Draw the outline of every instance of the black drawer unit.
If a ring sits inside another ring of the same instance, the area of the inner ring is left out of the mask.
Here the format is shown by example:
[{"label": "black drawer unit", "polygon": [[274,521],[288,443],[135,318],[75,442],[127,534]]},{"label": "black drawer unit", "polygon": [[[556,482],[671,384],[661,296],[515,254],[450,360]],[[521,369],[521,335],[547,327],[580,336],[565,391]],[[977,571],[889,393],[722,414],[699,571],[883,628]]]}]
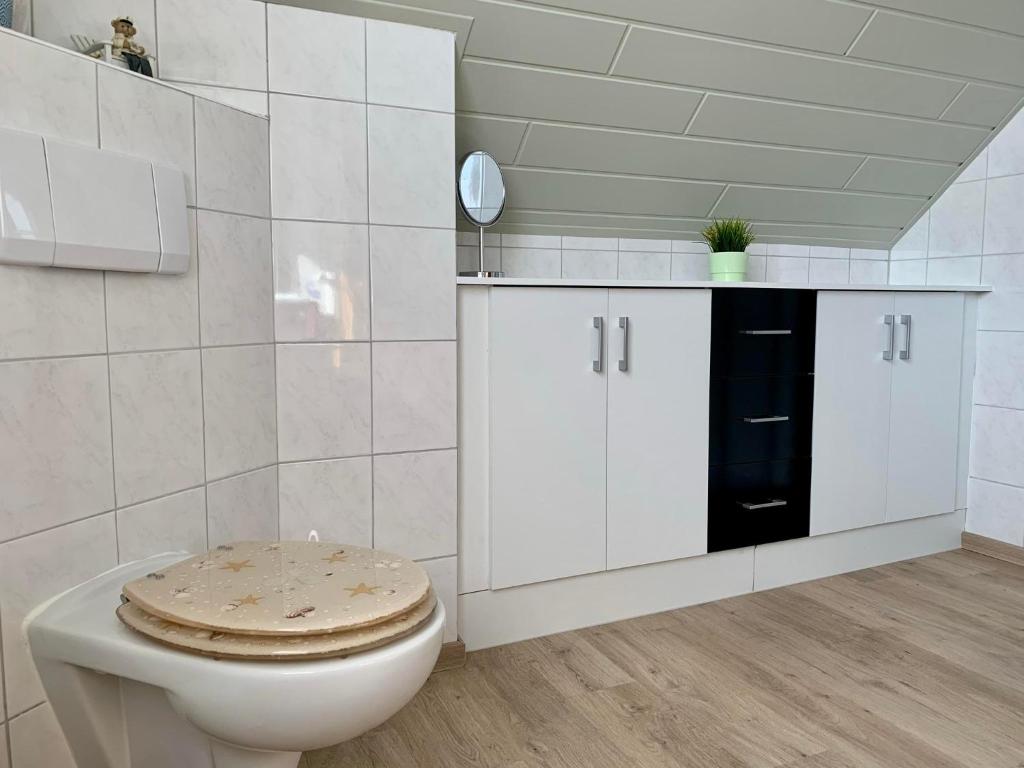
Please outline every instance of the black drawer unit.
[{"label": "black drawer unit", "polygon": [[712,552],[808,536],[809,512],[816,300],[815,290],[722,288],[713,290],[711,373],[709,467],[708,549]]}]

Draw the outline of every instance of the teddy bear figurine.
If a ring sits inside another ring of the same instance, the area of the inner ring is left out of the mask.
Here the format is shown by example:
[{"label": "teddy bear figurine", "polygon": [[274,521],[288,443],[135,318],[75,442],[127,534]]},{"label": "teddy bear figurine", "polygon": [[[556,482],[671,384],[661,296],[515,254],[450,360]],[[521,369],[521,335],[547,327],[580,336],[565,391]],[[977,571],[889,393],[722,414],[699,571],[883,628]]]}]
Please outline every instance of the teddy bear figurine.
[{"label": "teddy bear figurine", "polygon": [[132,54],[139,56],[145,56],[145,48],[132,40],[137,33],[132,17],[122,16],[112,20],[111,25],[114,31],[112,42],[114,55]]}]

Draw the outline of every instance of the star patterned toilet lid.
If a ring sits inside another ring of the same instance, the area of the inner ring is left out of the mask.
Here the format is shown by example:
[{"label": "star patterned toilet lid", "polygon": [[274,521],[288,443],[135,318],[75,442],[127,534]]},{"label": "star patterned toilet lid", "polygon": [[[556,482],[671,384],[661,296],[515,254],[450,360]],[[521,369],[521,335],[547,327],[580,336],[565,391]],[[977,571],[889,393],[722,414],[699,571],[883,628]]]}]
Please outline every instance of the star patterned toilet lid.
[{"label": "star patterned toilet lid", "polygon": [[265,542],[251,541],[226,545],[124,584],[123,595],[139,610],[174,624],[238,635],[292,636],[335,633],[376,625],[407,613],[427,598],[431,581],[422,567],[408,558],[372,549],[324,542]]}]

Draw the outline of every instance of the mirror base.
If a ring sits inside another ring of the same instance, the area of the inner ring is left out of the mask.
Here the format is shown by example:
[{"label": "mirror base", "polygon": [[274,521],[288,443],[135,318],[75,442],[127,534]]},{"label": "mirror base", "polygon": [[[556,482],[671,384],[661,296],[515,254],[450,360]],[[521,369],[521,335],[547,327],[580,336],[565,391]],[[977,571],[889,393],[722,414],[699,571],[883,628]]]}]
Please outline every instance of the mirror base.
[{"label": "mirror base", "polygon": [[504,278],[506,273],[499,271],[460,271],[458,274],[459,277],[492,278]]}]

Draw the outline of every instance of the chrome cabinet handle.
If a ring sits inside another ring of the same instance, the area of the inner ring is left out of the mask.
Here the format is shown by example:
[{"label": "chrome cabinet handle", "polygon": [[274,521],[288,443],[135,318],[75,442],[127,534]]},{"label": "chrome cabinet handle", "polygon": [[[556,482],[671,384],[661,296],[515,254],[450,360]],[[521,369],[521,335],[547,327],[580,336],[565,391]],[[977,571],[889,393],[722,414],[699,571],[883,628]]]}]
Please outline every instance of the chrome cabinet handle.
[{"label": "chrome cabinet handle", "polygon": [[779,415],[774,416],[754,417],[744,417],[743,421],[747,423],[754,424],[782,422],[787,422],[790,420],[790,416]]},{"label": "chrome cabinet handle", "polygon": [[604,334],[603,317],[595,316],[593,319],[593,327],[597,332],[596,336],[597,348],[592,360],[592,368],[594,372],[601,372],[603,369]]},{"label": "chrome cabinet handle", "polygon": [[761,336],[775,336],[792,335],[792,330],[788,329],[770,329],[766,330],[739,330],[740,335]]},{"label": "chrome cabinet handle", "polygon": [[886,314],[883,321],[888,328],[888,345],[882,354],[882,359],[886,361],[892,361],[893,357],[895,341],[895,318],[893,314]]},{"label": "chrome cabinet handle", "polygon": [[906,314],[900,314],[900,324],[906,327],[906,331],[903,348],[899,353],[899,359],[904,360],[911,360],[911,345],[912,323],[912,315]]},{"label": "chrome cabinet handle", "polygon": [[787,500],[774,499],[767,502],[760,503],[740,502],[740,506],[746,510],[758,510],[771,508],[784,507],[788,505]]},{"label": "chrome cabinet handle", "polygon": [[618,317],[617,322],[618,327],[622,330],[621,347],[621,354],[618,363],[618,370],[624,372],[628,371],[629,330],[629,317]]}]

